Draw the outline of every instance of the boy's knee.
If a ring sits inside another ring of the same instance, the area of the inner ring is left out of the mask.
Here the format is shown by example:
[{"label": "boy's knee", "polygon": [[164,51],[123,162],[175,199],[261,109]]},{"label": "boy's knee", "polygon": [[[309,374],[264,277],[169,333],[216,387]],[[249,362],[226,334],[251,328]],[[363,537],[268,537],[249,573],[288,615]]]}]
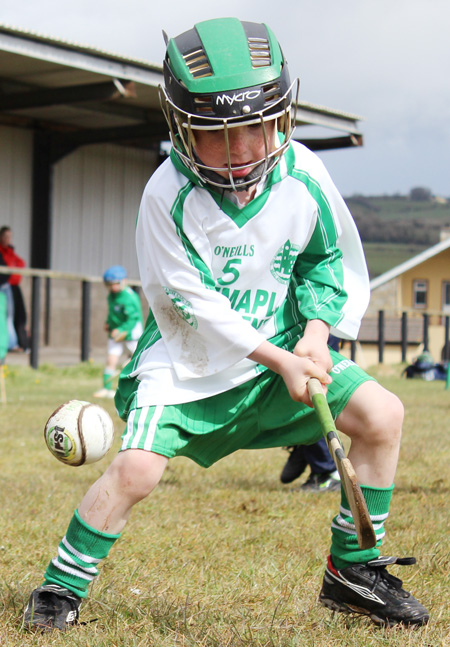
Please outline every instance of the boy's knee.
[{"label": "boy's knee", "polygon": [[384,391],[383,397],[377,405],[378,410],[375,419],[375,423],[379,434],[386,434],[389,438],[394,439],[396,436],[400,441],[404,416],[404,406],[400,399],[394,394],[388,391]]},{"label": "boy's knee", "polygon": [[383,390],[382,395],[372,403],[370,409],[367,421],[366,431],[369,443],[376,445],[384,444],[397,445],[400,443],[404,413],[404,408],[402,403],[396,395],[390,392]]},{"label": "boy's knee", "polygon": [[160,456],[141,450],[127,450],[119,454],[110,466],[108,470],[115,483],[117,489],[134,504],[148,496],[157,485],[164,471],[167,460],[165,457]]},{"label": "boy's knee", "polygon": [[404,413],[404,408],[400,399],[394,394],[388,391],[375,382],[367,382],[356,390],[337,422],[341,423],[338,428],[351,437],[360,439],[370,444],[388,443],[393,444],[400,442]]}]

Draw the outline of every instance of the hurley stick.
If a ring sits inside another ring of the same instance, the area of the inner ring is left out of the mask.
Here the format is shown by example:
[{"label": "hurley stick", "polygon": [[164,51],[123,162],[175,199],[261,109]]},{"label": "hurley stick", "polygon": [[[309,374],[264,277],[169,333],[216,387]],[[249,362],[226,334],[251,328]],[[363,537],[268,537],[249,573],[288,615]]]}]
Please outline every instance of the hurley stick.
[{"label": "hurley stick", "polygon": [[350,508],[355,526],[359,545],[361,549],[367,549],[375,546],[377,541],[365,500],[357,480],[355,471],[350,461],[346,456],[325,396],[320,381],[315,378],[311,378],[308,383],[308,390],[321,426],[322,432],[326,439],[331,454],[337,467]]}]

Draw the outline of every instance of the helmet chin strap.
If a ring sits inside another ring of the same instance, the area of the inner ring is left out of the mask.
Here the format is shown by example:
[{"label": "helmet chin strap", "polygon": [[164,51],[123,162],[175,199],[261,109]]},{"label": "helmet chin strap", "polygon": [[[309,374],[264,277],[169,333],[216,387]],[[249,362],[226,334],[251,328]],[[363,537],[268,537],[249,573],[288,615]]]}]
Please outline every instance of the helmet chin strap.
[{"label": "helmet chin strap", "polygon": [[[218,173],[214,171],[203,168],[202,167],[201,174],[207,182],[209,180],[216,185],[222,185],[224,189],[240,192],[249,190],[248,189],[252,186],[258,183],[260,180],[264,171],[265,162],[263,162],[258,165],[247,175],[245,177],[233,179],[234,187],[230,186],[230,179],[222,176]],[[197,158],[200,163],[202,161]]]}]

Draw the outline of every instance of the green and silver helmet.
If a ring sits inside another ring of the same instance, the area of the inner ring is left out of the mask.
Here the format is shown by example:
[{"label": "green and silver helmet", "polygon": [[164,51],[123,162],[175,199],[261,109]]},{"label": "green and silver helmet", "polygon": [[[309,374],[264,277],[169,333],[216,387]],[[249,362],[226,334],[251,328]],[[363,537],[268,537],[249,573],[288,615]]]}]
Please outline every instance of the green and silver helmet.
[{"label": "green and silver helmet", "polygon": [[[257,183],[274,168],[290,141],[295,125],[295,116],[292,106],[294,84],[298,94],[298,80],[290,84],[288,68],[279,44],[270,28],[263,24],[241,21],[235,18],[222,18],[198,23],[191,29],[174,38],[166,39],[167,49],[164,64],[164,87],[160,89],[161,104],[169,127],[172,145],[183,162],[203,182],[218,188],[233,190],[245,190]],[[249,167],[249,174],[241,178],[233,178],[228,143],[228,128],[261,123],[264,132],[265,154],[263,158]],[[228,178],[218,174],[225,169],[206,166],[195,154],[195,130],[224,130],[224,139],[227,145]],[[265,123],[270,120],[276,120],[281,134],[274,142],[269,140]]]}]

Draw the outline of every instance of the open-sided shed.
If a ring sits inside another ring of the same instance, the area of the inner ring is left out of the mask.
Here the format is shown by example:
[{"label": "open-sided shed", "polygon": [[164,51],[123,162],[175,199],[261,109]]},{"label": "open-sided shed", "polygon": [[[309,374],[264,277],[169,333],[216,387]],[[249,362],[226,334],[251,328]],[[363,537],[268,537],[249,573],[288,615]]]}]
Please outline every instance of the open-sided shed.
[{"label": "open-sided shed", "polygon": [[[158,87],[162,80],[162,66],[144,61],[130,60],[117,55],[0,25],[0,187],[2,191],[2,221],[13,228],[15,245],[31,267],[97,274],[109,263],[120,262],[129,267],[131,275],[137,277],[137,268],[134,256],[133,228],[139,200],[146,181],[160,161],[161,143],[168,140],[168,132],[159,106]],[[298,105],[296,138],[315,151],[363,145],[357,116],[300,101]],[[303,126],[318,126],[323,136],[303,137]]]}]

